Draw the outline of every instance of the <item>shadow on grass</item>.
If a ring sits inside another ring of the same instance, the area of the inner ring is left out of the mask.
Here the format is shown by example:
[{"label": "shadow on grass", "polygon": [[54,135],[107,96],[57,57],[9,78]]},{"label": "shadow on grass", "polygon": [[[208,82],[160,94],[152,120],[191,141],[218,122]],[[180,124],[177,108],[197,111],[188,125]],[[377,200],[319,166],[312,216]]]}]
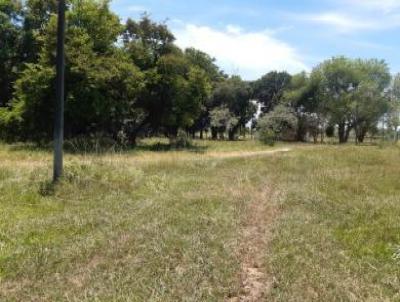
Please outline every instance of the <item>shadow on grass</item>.
[{"label": "shadow on grass", "polygon": [[175,151],[187,151],[197,153],[204,153],[208,150],[208,146],[198,146],[194,145],[183,147],[177,147],[168,143],[165,143],[159,142],[157,143],[151,144],[147,144],[139,145],[133,148],[132,149],[132,150],[141,151],[162,152]]},{"label": "shadow on grass", "polygon": [[14,143],[10,144],[4,144],[7,145],[9,151],[13,151],[17,152],[19,151],[30,152],[52,152],[53,148],[52,149],[52,145],[46,145],[30,143]]},{"label": "shadow on grass", "polygon": [[[142,143],[135,146],[120,146],[116,145],[108,146],[98,146],[91,148],[84,146],[80,147],[75,145],[72,147],[66,143],[64,147],[64,151],[66,154],[83,155],[104,155],[116,153],[130,153],[140,151],[161,152],[178,151],[182,151],[198,153],[202,154],[206,152],[209,146],[200,146],[194,145],[183,147],[177,147],[168,143],[160,142],[155,143]],[[53,152],[53,148],[52,144],[17,143],[7,145],[9,151],[20,152],[18,151],[29,152],[42,152],[51,153]]]},{"label": "shadow on grass", "polygon": [[42,181],[39,186],[39,194],[44,197],[47,197],[54,196],[58,183],[53,182],[53,181],[48,180],[46,181]]}]

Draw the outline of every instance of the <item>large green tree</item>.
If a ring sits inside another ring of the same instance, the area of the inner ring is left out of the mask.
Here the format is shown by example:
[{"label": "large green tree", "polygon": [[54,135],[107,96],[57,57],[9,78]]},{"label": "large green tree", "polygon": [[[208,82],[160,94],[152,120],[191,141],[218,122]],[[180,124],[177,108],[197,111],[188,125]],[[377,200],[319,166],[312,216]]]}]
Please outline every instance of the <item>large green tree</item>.
[{"label": "large green tree", "polygon": [[396,74],[393,79],[393,81],[391,87],[389,91],[389,102],[387,116],[387,120],[388,126],[393,132],[394,136],[394,140],[397,141],[399,136],[400,124],[400,74]]},{"label": "large green tree", "polygon": [[326,113],[324,109],[324,104],[318,96],[319,78],[314,75],[310,76],[304,72],[302,72],[293,76],[284,94],[283,102],[294,109],[298,119],[297,132],[297,140],[306,142],[307,134],[312,136],[315,143],[319,134],[323,140],[324,132],[327,122]]},{"label": "large green tree", "polygon": [[233,76],[219,83],[216,87],[213,93],[212,100],[213,107],[220,107],[224,106],[229,109],[233,116],[236,117],[237,121],[236,125],[230,128],[228,134],[230,140],[234,140],[240,127],[245,127],[248,121],[249,122],[256,112],[257,108],[251,101],[252,91],[250,84],[244,81],[238,76]]},{"label": "large green tree", "polygon": [[177,50],[175,44],[174,46],[175,37],[168,28],[166,24],[154,22],[146,14],[138,21],[130,19],[127,20],[123,34],[123,42],[126,50],[136,65],[143,70],[147,70],[156,67],[158,60],[164,55],[170,54]]},{"label": "large green tree", "polygon": [[[213,90],[218,86],[218,84],[225,80],[227,76],[222,72],[216,64],[216,60],[207,54],[199,50],[193,48],[189,48],[185,50],[185,55],[187,59],[192,65],[196,66],[204,71],[206,75],[210,82]],[[202,107],[201,112],[197,119],[195,121],[193,125],[189,130],[191,131],[193,136],[194,136],[196,132],[200,132],[200,138],[203,139],[204,131],[210,127],[211,119],[210,112],[214,109],[214,105],[211,99],[208,99]]]},{"label": "large green tree", "polygon": [[23,27],[21,55],[24,61],[28,63],[36,63],[39,59],[40,54],[43,43],[43,38],[46,34],[48,23],[57,11],[57,0],[25,0],[23,19],[22,25]]},{"label": "large green tree", "polygon": [[351,105],[353,98],[353,93],[360,83],[360,79],[358,71],[355,67],[353,61],[344,57],[338,57],[325,61],[314,69],[312,76],[319,79],[319,96],[324,103],[324,105],[331,122],[338,125],[339,142],[344,144],[348,140],[350,132],[353,126],[353,123],[351,109]]},{"label": "large green tree", "polygon": [[379,119],[384,114],[387,100],[383,95],[390,82],[390,74],[386,63],[375,59],[369,60],[354,60],[343,57],[337,57],[326,61],[313,70],[312,76],[319,80],[319,94],[331,123],[338,126],[339,143],[344,143],[348,141],[349,136],[351,129],[355,130],[358,141],[363,141],[366,132],[374,127]]},{"label": "large green tree", "polygon": [[386,91],[389,86],[391,81],[391,77],[389,69],[387,65],[384,61],[374,59],[366,60],[355,60],[355,68],[357,68],[359,73],[360,83],[356,88],[351,108],[353,117],[353,123],[356,137],[356,141],[362,143],[368,131],[375,129],[379,121],[389,109],[389,99],[387,96]]},{"label": "large green tree", "polygon": [[209,80],[204,70],[192,65],[188,63],[183,53],[178,53],[161,56],[158,61],[156,68],[146,72],[146,83],[145,94],[142,98],[142,105],[149,114],[149,122],[153,130],[163,130],[166,134],[172,138],[176,137],[179,128],[185,129],[191,127],[200,114],[203,107],[210,93],[211,87]]},{"label": "large green tree", "polygon": [[254,94],[254,98],[258,100],[262,106],[262,111],[265,113],[271,111],[277,105],[282,101],[285,91],[289,87],[291,80],[291,76],[286,72],[282,72],[272,71],[262,77],[258,80],[253,83]]},{"label": "large green tree", "polygon": [[7,105],[12,97],[13,89],[12,87],[17,77],[17,72],[21,65],[21,59],[20,55],[22,36],[22,30],[21,26],[22,18],[22,4],[20,1],[12,0],[0,0],[0,107]]},{"label": "large green tree", "polygon": [[[66,53],[66,81],[65,134],[67,138],[79,135],[99,132],[115,136],[118,131],[130,126],[133,120],[141,118],[140,111],[136,109],[137,96],[143,85],[142,74],[125,53],[115,46],[122,29],[117,16],[109,10],[108,1],[101,2],[86,0],[73,0],[70,4],[67,16]],[[56,16],[52,14],[41,39],[42,45],[37,63],[28,63],[15,85],[16,90],[15,97],[12,103],[12,110],[5,114],[10,127],[19,129],[17,138],[38,140],[51,138],[55,91],[55,74],[54,70],[56,37]]]}]

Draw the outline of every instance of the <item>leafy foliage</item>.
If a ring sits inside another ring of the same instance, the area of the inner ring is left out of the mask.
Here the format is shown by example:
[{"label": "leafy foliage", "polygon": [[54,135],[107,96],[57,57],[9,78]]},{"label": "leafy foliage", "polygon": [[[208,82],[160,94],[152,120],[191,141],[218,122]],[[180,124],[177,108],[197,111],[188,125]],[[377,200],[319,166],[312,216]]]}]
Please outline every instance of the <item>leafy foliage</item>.
[{"label": "leafy foliage", "polygon": [[285,90],[290,84],[291,80],[291,76],[286,72],[280,72],[274,71],[265,75],[254,83],[254,97],[259,100],[263,107],[262,108],[263,112],[269,112],[277,105],[282,101]]},{"label": "leafy foliage", "polygon": [[[323,139],[328,126],[330,134],[338,133],[340,143],[347,142],[351,131],[354,131],[357,141],[362,142],[368,132],[372,132],[384,116],[385,128],[391,129],[396,139],[399,126],[399,77],[392,81],[387,64],[377,59],[366,60],[335,57],[320,64],[309,74],[304,72],[293,76],[284,71],[272,71],[252,83],[244,81],[238,76],[228,76],[218,67],[214,58],[199,50],[192,48],[182,50],[175,43],[175,38],[166,24],[154,22],[146,13],[138,20],[128,19],[124,25],[109,7],[110,1],[82,0],[68,0],[66,39],[66,70],[65,135],[68,139],[100,136],[126,144],[134,144],[138,136],[165,134],[173,143],[181,131],[192,136],[210,130],[214,139],[218,137],[235,140],[255,117],[260,108],[264,115],[259,122],[259,129],[266,128],[272,131],[276,138],[283,138],[282,134],[287,127],[295,131],[296,140],[305,141],[311,136],[316,143],[319,136]],[[51,140],[52,135],[55,92],[56,18],[57,0],[0,0],[0,138],[8,140],[21,140],[43,142]]]},{"label": "leafy foliage", "polygon": [[272,138],[276,140],[284,138],[290,131],[295,131],[297,126],[298,121],[293,109],[282,105],[277,105],[274,110],[262,116],[259,120],[257,124],[257,128],[260,139],[265,142],[269,142]]}]

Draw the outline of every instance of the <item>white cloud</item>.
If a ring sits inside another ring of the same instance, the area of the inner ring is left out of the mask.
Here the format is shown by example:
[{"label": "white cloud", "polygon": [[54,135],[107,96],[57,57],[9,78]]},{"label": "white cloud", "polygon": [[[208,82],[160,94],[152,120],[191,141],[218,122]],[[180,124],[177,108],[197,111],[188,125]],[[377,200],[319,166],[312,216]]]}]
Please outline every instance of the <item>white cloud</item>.
[{"label": "white cloud", "polygon": [[393,28],[400,27],[400,16],[396,14],[385,15],[385,16],[380,18],[377,16],[357,14],[350,14],[338,12],[322,12],[324,13],[303,15],[297,16],[297,19],[304,21],[327,25],[340,32],[343,33],[351,34],[356,31],[367,30],[384,30]]},{"label": "white cloud", "polygon": [[182,48],[193,47],[204,51],[217,59],[217,63],[228,73],[235,73],[240,75],[247,80],[253,80],[272,70],[286,70],[293,73],[308,69],[300,57],[296,50],[286,43],[277,39],[269,31],[253,32],[245,32],[242,28],[231,25],[224,30],[218,30],[205,26],[197,26],[192,24],[188,24],[174,31],[177,40],[177,44]]},{"label": "white cloud", "polygon": [[344,32],[357,30],[368,29],[374,29],[378,25],[374,21],[365,19],[359,19],[354,16],[351,17],[344,14],[337,13],[333,12],[328,12],[326,13],[321,13],[319,14],[302,16],[301,18],[307,21],[324,24],[327,25],[332,26],[339,30]]},{"label": "white cloud", "polygon": [[347,4],[351,4],[361,8],[364,8],[372,10],[378,10],[382,11],[386,13],[389,13],[396,10],[400,8],[400,1],[398,0],[346,0],[342,2],[344,2]]}]

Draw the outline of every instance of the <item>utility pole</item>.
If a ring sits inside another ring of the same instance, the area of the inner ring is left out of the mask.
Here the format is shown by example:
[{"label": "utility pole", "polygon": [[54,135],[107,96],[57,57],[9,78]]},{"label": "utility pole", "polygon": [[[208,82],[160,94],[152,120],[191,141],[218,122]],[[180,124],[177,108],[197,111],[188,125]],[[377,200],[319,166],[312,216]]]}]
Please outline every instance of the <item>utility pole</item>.
[{"label": "utility pole", "polygon": [[63,151],[64,129],[64,105],[65,83],[65,51],[64,47],[65,39],[65,0],[58,0],[58,17],[57,40],[57,48],[56,69],[57,73],[56,92],[55,114],[54,133],[54,160],[53,181],[57,182],[62,175],[63,171]]}]

